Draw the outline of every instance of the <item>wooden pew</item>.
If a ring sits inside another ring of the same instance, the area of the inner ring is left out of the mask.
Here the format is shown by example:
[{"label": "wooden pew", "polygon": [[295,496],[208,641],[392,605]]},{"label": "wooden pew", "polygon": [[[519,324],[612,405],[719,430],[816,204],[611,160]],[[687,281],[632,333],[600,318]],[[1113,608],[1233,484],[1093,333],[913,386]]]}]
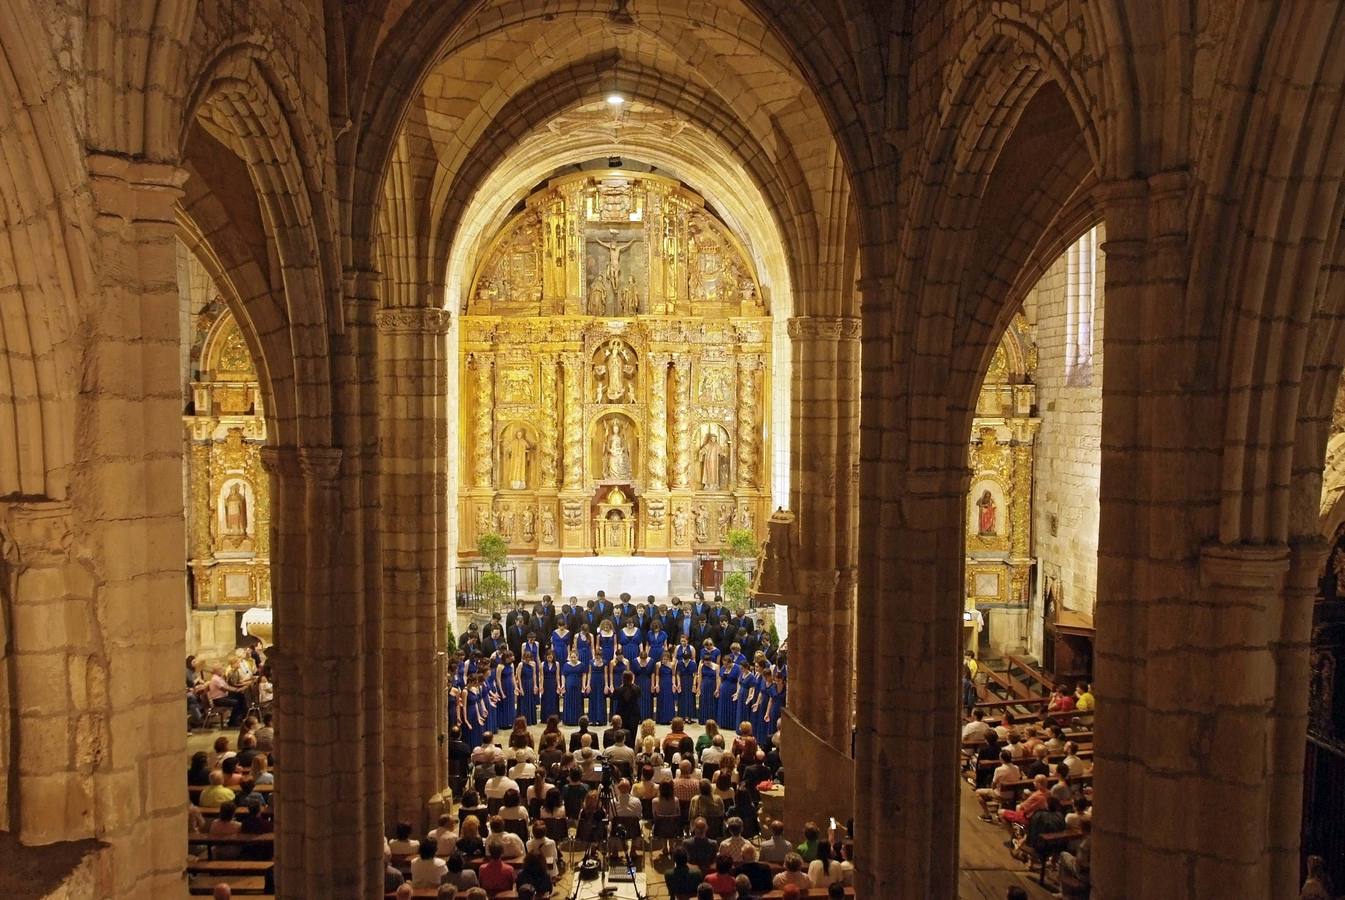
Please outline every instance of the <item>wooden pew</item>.
[{"label": "wooden pew", "polygon": [[[411,896],[417,900],[424,898],[431,900],[438,897],[438,888],[414,888]],[[512,890],[489,894],[492,900],[517,900],[518,896],[517,892]],[[385,893],[385,900],[396,900],[396,892]],[[557,896],[557,892],[553,891],[552,897]]]},{"label": "wooden pew", "polygon": [[213,835],[203,833],[189,833],[187,839],[188,845],[201,845],[206,847],[208,856],[213,858],[213,850],[218,847],[229,847],[258,848],[272,851],[274,844],[274,834],[261,834]]},{"label": "wooden pew", "polygon": [[189,880],[189,893],[193,895],[211,895],[218,884],[228,884],[234,895],[265,895],[267,879],[263,876],[211,875],[193,875]]}]

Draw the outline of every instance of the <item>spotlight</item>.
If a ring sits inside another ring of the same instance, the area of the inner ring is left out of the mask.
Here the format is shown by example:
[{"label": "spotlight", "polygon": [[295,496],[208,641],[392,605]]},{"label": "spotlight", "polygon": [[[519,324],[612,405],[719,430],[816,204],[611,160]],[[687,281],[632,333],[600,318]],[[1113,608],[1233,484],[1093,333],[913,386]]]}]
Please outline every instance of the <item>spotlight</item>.
[{"label": "spotlight", "polygon": [[621,168],[623,165],[623,159],[619,156],[610,156],[607,160],[608,168]]},{"label": "spotlight", "polygon": [[606,101],[610,106],[618,107],[625,103],[625,99],[621,94],[613,93],[607,96]]}]

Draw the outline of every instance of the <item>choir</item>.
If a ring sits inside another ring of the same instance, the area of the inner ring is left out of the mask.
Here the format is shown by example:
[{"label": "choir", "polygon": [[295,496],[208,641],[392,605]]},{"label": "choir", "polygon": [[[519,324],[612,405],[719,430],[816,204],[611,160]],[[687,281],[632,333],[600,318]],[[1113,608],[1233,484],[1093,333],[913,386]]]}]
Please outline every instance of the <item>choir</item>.
[{"label": "choir", "polygon": [[699,591],[688,605],[675,596],[667,607],[650,598],[639,606],[624,592],[615,604],[601,592],[582,606],[574,599],[557,609],[549,595],[535,608],[498,614],[481,630],[473,623],[461,637],[451,663],[450,718],[461,726],[470,746],[476,746],[484,733],[510,729],[518,716],[531,725],[558,714],[566,725],[576,725],[585,714],[593,725],[606,724],[612,711],[612,696],[626,672],[632,672],[641,691],[641,716],[666,725],[676,716],[688,721],[711,721],[736,731],[743,721],[751,724],[753,734],[763,741],[774,734],[786,698],[787,660],[749,614],[732,612],[717,598],[710,604]]}]

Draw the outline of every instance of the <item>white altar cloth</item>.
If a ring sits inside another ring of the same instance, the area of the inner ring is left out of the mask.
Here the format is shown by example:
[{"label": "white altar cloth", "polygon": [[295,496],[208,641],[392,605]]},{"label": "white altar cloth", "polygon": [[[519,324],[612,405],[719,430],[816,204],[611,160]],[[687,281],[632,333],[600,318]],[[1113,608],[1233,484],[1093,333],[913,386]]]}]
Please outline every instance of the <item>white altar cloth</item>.
[{"label": "white altar cloth", "polygon": [[592,556],[559,559],[559,573],[561,584],[559,603],[573,596],[582,601],[592,599],[598,590],[603,590],[612,601],[622,592],[630,593],[635,601],[642,601],[648,594],[666,598],[669,592],[671,565],[666,557]]}]

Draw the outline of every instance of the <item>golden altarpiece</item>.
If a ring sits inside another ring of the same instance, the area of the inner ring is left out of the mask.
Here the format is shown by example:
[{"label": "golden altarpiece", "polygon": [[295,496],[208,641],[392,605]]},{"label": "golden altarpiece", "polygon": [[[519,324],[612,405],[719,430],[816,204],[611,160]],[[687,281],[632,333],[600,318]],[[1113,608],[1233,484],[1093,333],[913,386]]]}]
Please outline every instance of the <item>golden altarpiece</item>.
[{"label": "golden altarpiece", "polygon": [[534,192],[496,234],[478,263],[460,324],[461,420],[460,525],[466,557],[482,532],[499,532],[515,554],[543,559],[596,554],[689,557],[698,550],[718,550],[731,526],[761,532],[770,509],[768,484],[771,339],[770,310],[751,260],[740,242],[697,194],[676,181],[654,175],[607,171],[560,177]]},{"label": "golden altarpiece", "polygon": [[232,632],[235,612],[270,604],[269,549],[269,492],[260,452],[267,433],[256,368],[235,319],[218,300],[199,315],[192,350],[193,382],[185,421],[188,486],[187,535],[192,607],[196,613],[225,612]]},{"label": "golden altarpiece", "polygon": [[[1032,327],[1022,313],[1016,316],[995,351],[978,398],[971,434],[968,459],[971,475],[967,504],[966,608],[971,617],[964,617],[966,647],[972,649],[985,614],[992,614],[991,640],[1004,643],[993,622],[1024,618],[1030,600],[1035,562],[1031,543],[1034,443],[1041,420],[1035,416],[1036,387],[1032,380],[1037,365],[1037,351]],[[1017,637],[1021,622],[1012,629]]]}]

